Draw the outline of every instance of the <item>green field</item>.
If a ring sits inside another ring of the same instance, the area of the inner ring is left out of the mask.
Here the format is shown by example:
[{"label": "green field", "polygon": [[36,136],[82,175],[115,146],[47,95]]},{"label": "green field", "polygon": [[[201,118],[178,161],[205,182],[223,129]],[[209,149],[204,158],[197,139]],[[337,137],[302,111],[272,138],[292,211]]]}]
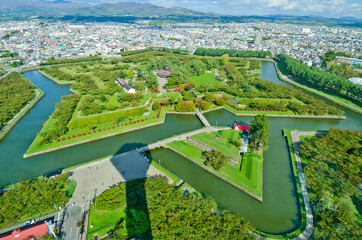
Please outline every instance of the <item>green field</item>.
[{"label": "green field", "polygon": [[225,83],[217,78],[218,77],[215,77],[213,72],[207,73],[209,72],[202,74],[198,76],[195,76],[191,77],[191,80],[195,81],[196,86],[200,86],[201,84],[209,86],[225,85]]},{"label": "green field", "polygon": [[233,143],[239,138],[240,138],[240,133],[239,131],[231,130],[227,130],[223,131],[208,133],[203,133],[193,136],[192,137],[192,138],[205,144],[219,151],[232,158],[237,159],[239,155],[239,151],[237,146]]},{"label": "green field", "polygon": [[204,161],[205,161],[202,157],[203,150],[187,142],[183,141],[176,141],[167,145],[172,149],[177,151],[206,167],[210,170],[231,181],[237,185],[258,196],[262,196],[262,182],[261,175],[262,177],[263,157],[255,153],[249,153],[252,155],[247,154],[246,164],[243,163],[242,171],[230,164],[228,164],[224,167],[217,171],[216,171],[211,167],[204,165]]},{"label": "green field", "polygon": [[[110,231],[114,229],[116,225],[121,219],[126,217],[125,209],[127,204],[126,201],[126,196],[127,195],[123,194],[124,190],[124,183],[120,185],[109,190],[102,193],[96,200],[96,204],[91,204],[90,209],[88,227],[87,239],[92,239],[93,234],[98,234],[100,238],[105,235]],[[111,205],[112,207],[107,206]],[[105,203],[103,206],[103,202]]]}]

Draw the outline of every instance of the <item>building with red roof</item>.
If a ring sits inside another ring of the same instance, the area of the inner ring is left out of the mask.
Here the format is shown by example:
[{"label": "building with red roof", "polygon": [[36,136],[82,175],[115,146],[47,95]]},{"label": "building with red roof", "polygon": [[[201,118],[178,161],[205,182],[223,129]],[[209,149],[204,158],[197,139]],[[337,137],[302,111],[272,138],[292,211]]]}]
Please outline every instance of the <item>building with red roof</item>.
[{"label": "building with red roof", "polygon": [[46,222],[43,222],[36,224],[17,229],[4,235],[0,236],[0,240],[19,240],[32,239],[37,237],[41,237],[47,234],[48,234],[48,227]]},{"label": "building with red roof", "polygon": [[234,130],[247,131],[249,134],[250,132],[250,126],[246,125],[239,125],[235,123],[234,126]]}]

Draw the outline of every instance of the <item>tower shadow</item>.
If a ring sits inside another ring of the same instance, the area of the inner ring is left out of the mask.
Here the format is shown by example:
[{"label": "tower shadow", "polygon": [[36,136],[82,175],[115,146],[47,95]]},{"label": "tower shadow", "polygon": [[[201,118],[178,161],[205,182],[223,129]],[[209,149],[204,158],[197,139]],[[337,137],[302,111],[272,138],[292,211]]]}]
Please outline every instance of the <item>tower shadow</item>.
[{"label": "tower shadow", "polygon": [[121,219],[117,226],[120,231],[110,235],[110,239],[142,239],[149,240],[153,239],[148,206],[147,201],[146,182],[146,178],[150,176],[150,165],[151,161],[147,162],[147,158],[134,149],[145,146],[145,144],[139,143],[129,143],[120,147],[111,159],[111,162],[115,168],[123,178],[125,182],[126,206],[124,219]]}]

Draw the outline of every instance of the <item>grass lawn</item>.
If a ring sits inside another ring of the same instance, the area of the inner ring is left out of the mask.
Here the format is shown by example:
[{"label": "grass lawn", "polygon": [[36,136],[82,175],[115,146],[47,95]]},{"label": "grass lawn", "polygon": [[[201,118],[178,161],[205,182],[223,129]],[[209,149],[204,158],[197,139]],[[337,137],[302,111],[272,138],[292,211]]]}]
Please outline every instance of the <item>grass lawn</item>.
[{"label": "grass lawn", "polygon": [[[92,236],[97,233],[100,237],[106,235],[109,231],[113,229],[117,222],[119,222],[121,218],[123,218],[126,216],[125,211],[125,207],[114,209],[116,210],[101,210],[97,209],[93,204],[90,207],[89,221],[88,226],[88,232],[87,239],[92,239]],[[92,223],[93,224],[93,228],[91,228]]]},{"label": "grass lawn", "polygon": [[238,158],[239,153],[238,152],[238,147],[233,144],[233,142],[240,138],[240,133],[239,131],[231,130],[227,130],[223,131],[208,133],[202,133],[191,137],[221,152],[230,157],[235,159]]},{"label": "grass lawn", "polygon": [[71,179],[69,180],[69,184],[64,187],[63,191],[67,192],[68,197],[69,196],[72,196],[76,188],[77,182],[75,180]]},{"label": "grass lawn", "polygon": [[196,85],[196,86],[200,86],[202,84],[206,85],[211,86],[225,85],[226,84],[222,81],[221,81],[216,77],[215,77],[213,72],[209,73],[206,73],[202,74],[199,76],[195,76],[191,77],[191,80],[195,81]]},{"label": "grass lawn", "polygon": [[[237,185],[258,196],[261,196],[262,192],[262,188],[261,179],[256,180],[257,176],[255,176],[248,178],[246,174],[248,171],[247,170],[241,171],[236,167],[235,167],[230,164],[228,164],[224,167],[218,171],[215,170],[211,167],[204,165],[204,160],[202,157],[203,150],[202,150],[191,144],[187,142],[183,141],[176,141],[167,145],[170,147],[190,158],[206,167],[217,174],[228,179]],[[253,162],[249,162],[249,168],[254,172],[252,173],[248,173],[250,175],[256,172],[259,171],[261,176],[262,169],[263,163],[262,157],[260,155],[259,161],[258,165]],[[253,158],[247,161],[255,161],[254,156]]]},{"label": "grass lawn", "polygon": [[313,136],[300,136],[301,142],[307,141],[313,138]]},{"label": "grass lawn", "polygon": [[180,179],[180,178],[171,172],[167,169],[158,164],[158,162],[156,161],[150,161],[150,164],[157,169],[163,173],[169,178],[173,180],[173,184],[177,183]]},{"label": "grass lawn", "polygon": [[241,174],[245,176],[249,179],[250,185],[256,189],[260,186],[262,186],[262,176],[263,160],[262,156],[256,153],[245,153],[245,155],[243,158],[242,166],[241,170]]},{"label": "grass lawn", "polygon": [[154,97],[157,98],[170,98],[172,96],[176,98],[181,97],[182,97],[180,93],[176,92],[166,92],[159,96]]}]

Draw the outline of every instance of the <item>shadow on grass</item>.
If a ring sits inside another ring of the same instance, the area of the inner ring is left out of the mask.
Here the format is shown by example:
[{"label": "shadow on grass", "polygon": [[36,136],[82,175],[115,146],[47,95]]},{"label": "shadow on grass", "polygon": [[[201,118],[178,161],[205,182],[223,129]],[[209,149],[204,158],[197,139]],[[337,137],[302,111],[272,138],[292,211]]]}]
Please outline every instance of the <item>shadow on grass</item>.
[{"label": "shadow on grass", "polygon": [[[131,144],[126,144],[119,148],[112,158],[111,161],[114,166],[126,181],[125,185],[126,201],[125,217],[116,225],[114,232],[109,235],[108,239],[144,239],[146,240],[153,239],[147,202],[146,189],[145,184],[148,170],[150,166],[145,157],[136,151],[131,151],[130,150],[141,147],[146,145],[139,143],[129,143]],[[127,156],[121,158],[117,157],[118,153],[127,151],[129,152],[121,156]]]}]

